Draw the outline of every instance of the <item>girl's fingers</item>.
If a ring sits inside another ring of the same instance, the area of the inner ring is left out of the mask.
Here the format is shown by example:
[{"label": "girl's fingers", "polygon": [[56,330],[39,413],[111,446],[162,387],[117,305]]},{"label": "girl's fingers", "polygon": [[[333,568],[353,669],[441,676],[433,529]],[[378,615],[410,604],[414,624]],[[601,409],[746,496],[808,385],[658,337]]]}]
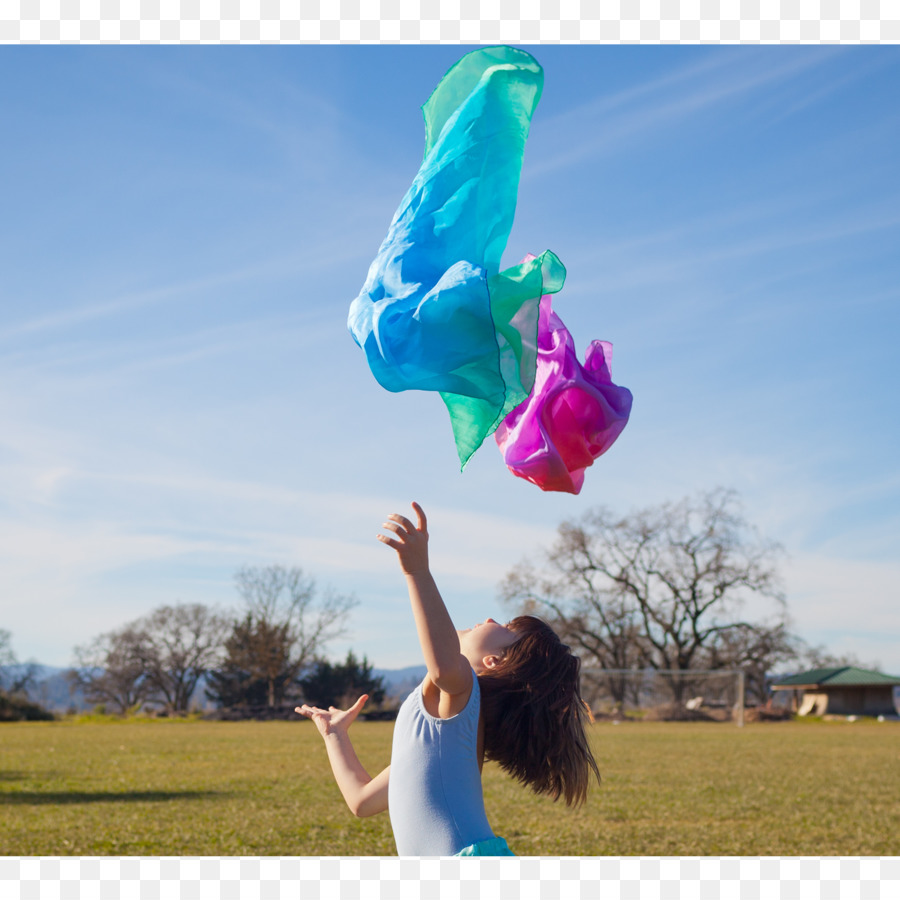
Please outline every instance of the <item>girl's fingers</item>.
[{"label": "girl's fingers", "polygon": [[427,521],[423,508],[414,501],[412,505],[416,513],[418,525],[414,525],[408,518],[400,514],[394,513],[388,514],[387,521],[382,524],[382,528],[392,533],[396,538],[380,534],[376,537],[396,550],[406,549],[407,540],[415,535],[420,534],[427,537]]},{"label": "girl's fingers", "polygon": [[412,532],[416,530],[411,521],[406,517],[399,514],[390,514],[388,518],[401,525],[405,531]]},{"label": "girl's fingers", "polygon": [[427,531],[427,521],[425,513],[421,506],[416,502],[414,500],[411,504],[416,513],[418,525],[418,529],[421,531]]}]

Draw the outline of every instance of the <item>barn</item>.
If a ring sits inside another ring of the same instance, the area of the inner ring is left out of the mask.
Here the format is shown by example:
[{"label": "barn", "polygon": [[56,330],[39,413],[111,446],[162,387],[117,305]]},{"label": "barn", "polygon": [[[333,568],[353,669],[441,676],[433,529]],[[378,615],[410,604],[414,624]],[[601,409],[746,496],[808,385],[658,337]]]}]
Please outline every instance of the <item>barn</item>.
[{"label": "barn", "polygon": [[895,718],[898,714],[894,701],[894,686],[900,686],[900,678],[852,666],[833,668],[817,668],[782,679],[770,685],[773,691],[792,691],[792,709],[799,715],[827,715],[888,716]]}]

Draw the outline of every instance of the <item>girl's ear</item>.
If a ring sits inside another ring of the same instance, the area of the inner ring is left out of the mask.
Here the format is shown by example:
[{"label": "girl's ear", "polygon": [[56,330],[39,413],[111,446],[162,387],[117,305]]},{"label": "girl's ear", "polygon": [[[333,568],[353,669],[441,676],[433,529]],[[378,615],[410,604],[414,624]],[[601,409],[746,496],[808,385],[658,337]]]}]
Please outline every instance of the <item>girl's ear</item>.
[{"label": "girl's ear", "polygon": [[483,657],[482,664],[485,669],[491,669],[497,666],[501,661],[501,657],[493,655]]}]

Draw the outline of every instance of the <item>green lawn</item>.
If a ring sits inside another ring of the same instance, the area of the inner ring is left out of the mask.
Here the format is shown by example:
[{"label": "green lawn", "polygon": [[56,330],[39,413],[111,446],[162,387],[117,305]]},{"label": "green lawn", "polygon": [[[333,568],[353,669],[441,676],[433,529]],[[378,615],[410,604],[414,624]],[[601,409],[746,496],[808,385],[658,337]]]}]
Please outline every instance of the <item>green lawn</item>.
[{"label": "green lawn", "polygon": [[[518,855],[898,855],[900,844],[900,724],[858,723],[768,723],[744,727],[699,723],[634,723],[594,725],[592,738],[604,781],[579,812],[531,795],[493,766],[485,769],[485,796],[489,819]],[[288,855],[393,855],[395,850],[387,815],[361,821],[349,814],[332,780],[321,740],[311,723],[131,722],[115,723],[17,723],[0,725],[0,855]],[[373,773],[388,763],[392,724],[358,722],[352,729],[361,759]]]}]

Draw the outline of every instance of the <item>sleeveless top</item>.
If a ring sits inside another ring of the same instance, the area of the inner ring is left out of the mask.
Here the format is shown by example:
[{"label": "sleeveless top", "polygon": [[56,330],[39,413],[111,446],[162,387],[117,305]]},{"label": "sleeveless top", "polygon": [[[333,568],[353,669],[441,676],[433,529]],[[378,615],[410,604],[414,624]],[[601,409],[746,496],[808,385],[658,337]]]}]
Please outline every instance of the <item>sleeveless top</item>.
[{"label": "sleeveless top", "polygon": [[469,846],[495,837],[486,818],[477,753],[477,744],[480,698],[478,679],[473,672],[472,691],[465,708],[455,716],[447,719],[435,718],[424,709],[421,683],[401,705],[394,729],[388,795],[389,814],[399,856],[452,856]]}]

